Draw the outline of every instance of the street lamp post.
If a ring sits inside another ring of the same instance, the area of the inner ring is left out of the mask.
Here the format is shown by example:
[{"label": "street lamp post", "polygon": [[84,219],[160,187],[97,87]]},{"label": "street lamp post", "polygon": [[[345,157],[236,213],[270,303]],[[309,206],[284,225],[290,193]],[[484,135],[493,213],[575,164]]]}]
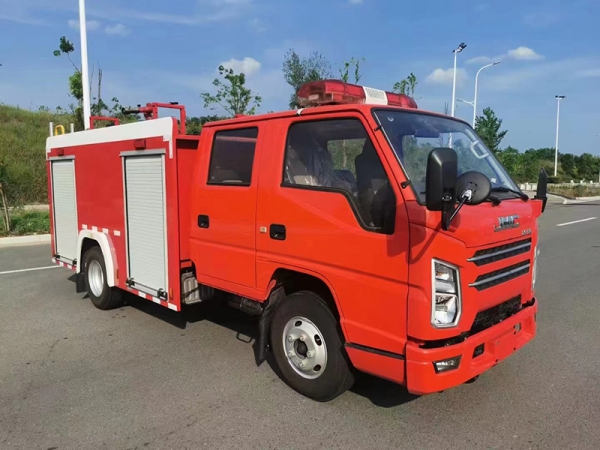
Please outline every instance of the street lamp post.
[{"label": "street lamp post", "polygon": [[491,63],[480,68],[477,73],[476,75],[475,82],[475,89],[473,105],[474,110],[473,113],[473,125],[472,123],[473,128],[475,128],[476,122],[477,102],[478,88],[478,78],[481,71],[487,68],[497,65],[501,63],[501,61],[497,61],[492,63]]},{"label": "street lamp post", "polygon": [[473,114],[473,120],[472,125],[475,129],[476,121],[477,104],[478,86],[478,78],[481,71],[485,69],[496,65],[501,63],[501,61],[497,61],[495,62],[484,66],[479,69],[476,75],[475,82],[475,86],[474,101],[467,101],[459,99],[457,101],[471,105],[474,109]]},{"label": "street lamp post", "polygon": [[554,177],[558,176],[557,175],[558,155],[559,133],[559,129],[560,107],[560,100],[561,100],[567,97],[564,95],[556,95],[555,97],[557,100],[557,112],[556,131],[556,135],[555,156]]},{"label": "street lamp post", "polygon": [[84,116],[84,128],[89,130],[90,124],[91,111],[90,98],[89,74],[88,65],[87,38],[87,29],[85,5],[85,0],[79,0],[80,31],[80,37],[82,73],[83,104]]},{"label": "street lamp post", "polygon": [[454,55],[454,63],[453,80],[452,101],[451,112],[451,116],[454,117],[455,115],[456,91],[457,66],[457,56],[460,52],[466,48],[466,44],[463,42],[453,51]]}]

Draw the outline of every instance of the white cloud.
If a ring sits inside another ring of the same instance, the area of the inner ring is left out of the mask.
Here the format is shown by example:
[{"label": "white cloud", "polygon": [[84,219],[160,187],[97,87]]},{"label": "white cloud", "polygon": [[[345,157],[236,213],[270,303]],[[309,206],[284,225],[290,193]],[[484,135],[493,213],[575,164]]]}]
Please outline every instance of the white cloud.
[{"label": "white cloud", "polygon": [[562,14],[557,11],[541,11],[537,12],[531,13],[524,16],[523,21],[526,25],[536,28],[543,28],[551,26],[558,22],[560,19]]},{"label": "white cloud", "polygon": [[203,6],[211,5],[217,7],[232,6],[247,5],[251,4],[254,0],[197,0],[197,4],[202,7]]},{"label": "white cloud", "polygon": [[252,28],[253,27],[258,33],[267,31],[267,28],[261,20],[257,18],[256,18],[251,21]]},{"label": "white cloud", "polygon": [[539,60],[545,57],[537,53],[532,49],[528,47],[520,46],[520,47],[508,51],[507,56],[510,58],[517,60]]},{"label": "white cloud", "polygon": [[124,25],[120,23],[116,24],[107,26],[104,30],[107,35],[116,36],[126,36],[130,34],[131,34],[131,30],[127,27]]},{"label": "white cloud", "polygon": [[121,20],[126,19],[132,21],[143,21],[179,25],[198,26],[210,23],[229,21],[239,17],[252,6],[254,0],[196,0],[196,5],[190,8],[189,14],[181,15],[158,11],[149,11],[145,9],[137,9],[121,8],[117,6],[109,8],[91,5],[88,9],[90,15],[107,20]]},{"label": "white cloud", "polygon": [[[494,58],[489,57],[485,56],[479,56],[470,59],[465,62],[468,64],[486,64],[490,63],[494,61]],[[496,59],[497,60],[501,58]]]},{"label": "white cloud", "polygon": [[227,69],[232,69],[236,73],[244,73],[248,77],[253,75],[260,71],[261,67],[261,63],[253,58],[249,57],[246,57],[242,60],[238,60],[234,58],[228,61],[220,63]]},{"label": "white cloud", "polygon": [[532,49],[524,46],[519,47],[511,50],[504,54],[492,57],[484,56],[480,56],[472,58],[466,61],[468,65],[469,64],[486,64],[497,61],[501,61],[505,59],[511,59],[524,61],[527,60],[531,61],[544,59],[544,56],[537,53]]},{"label": "white cloud", "polygon": [[598,69],[600,62],[600,58],[596,57],[583,57],[579,58],[566,59],[549,62],[541,62],[540,64],[520,66],[514,70],[505,71],[500,74],[495,74],[491,73],[486,76],[486,85],[490,90],[511,91],[517,91],[527,89],[528,94],[536,90],[542,90],[555,89],[557,80],[562,80],[567,83],[570,80],[596,76],[600,76],[600,69]]},{"label": "white cloud", "polygon": [[[94,20],[88,20],[87,23],[87,27],[86,27],[88,31],[95,31],[101,28],[101,22]],[[80,24],[79,20],[69,20],[68,23],[69,27],[75,30],[79,30],[80,28]]]},{"label": "white cloud", "polygon": [[588,69],[577,72],[577,76],[583,78],[595,78],[600,77],[600,69],[596,68],[597,69]]},{"label": "white cloud", "polygon": [[[453,81],[454,72],[453,68],[446,69],[436,68],[426,79],[427,82],[433,84],[447,85],[451,85]],[[459,68],[457,70],[457,83],[462,83],[468,77],[465,69]]]},{"label": "white cloud", "polygon": [[[189,13],[180,15],[170,13],[165,10],[152,11],[147,8],[133,9],[120,6],[118,0],[106,0],[102,2],[88,2],[87,11],[89,17],[107,21],[130,20],[193,26],[198,26],[210,23],[223,22],[238,18],[247,12],[254,5],[254,0],[195,0],[189,9]],[[0,21],[9,21],[31,25],[52,25],[52,20],[48,19],[49,13],[66,12],[77,14],[77,2],[73,0],[18,0],[0,0]]]}]

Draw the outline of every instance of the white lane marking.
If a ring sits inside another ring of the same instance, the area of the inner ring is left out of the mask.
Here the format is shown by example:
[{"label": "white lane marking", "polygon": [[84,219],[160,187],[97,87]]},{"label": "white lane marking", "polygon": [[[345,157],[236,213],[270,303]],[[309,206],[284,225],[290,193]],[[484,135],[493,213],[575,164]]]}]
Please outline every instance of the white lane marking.
[{"label": "white lane marking", "polygon": [[43,270],[52,269],[62,267],[57,265],[52,265],[54,266],[48,266],[35,268],[23,269],[8,271],[0,272],[0,275],[10,274],[17,273]]},{"label": "white lane marking", "polygon": [[579,223],[594,220],[598,218],[594,217],[590,217],[592,218],[588,218],[570,222],[559,224],[555,225],[558,227],[566,226],[568,225],[575,224]]}]

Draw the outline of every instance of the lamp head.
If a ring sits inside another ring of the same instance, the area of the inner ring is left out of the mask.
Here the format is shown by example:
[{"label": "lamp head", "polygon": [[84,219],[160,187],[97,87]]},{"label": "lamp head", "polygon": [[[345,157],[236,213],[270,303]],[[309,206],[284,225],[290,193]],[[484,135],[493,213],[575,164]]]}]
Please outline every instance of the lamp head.
[{"label": "lamp head", "polygon": [[457,49],[453,50],[453,52],[459,53],[466,48],[466,45],[463,41],[458,47]]}]

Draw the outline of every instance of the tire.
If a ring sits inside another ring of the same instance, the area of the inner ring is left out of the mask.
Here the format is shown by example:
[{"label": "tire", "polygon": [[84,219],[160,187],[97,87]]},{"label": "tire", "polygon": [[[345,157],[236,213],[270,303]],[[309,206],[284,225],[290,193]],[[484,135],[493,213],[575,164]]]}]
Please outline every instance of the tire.
[{"label": "tire", "polygon": [[277,307],[271,323],[270,338],[275,360],[284,381],[293,389],[307,397],[320,402],[330,401],[342,394],[354,384],[352,369],[344,349],[335,317],[322,298],[310,291],[301,291],[290,295]]},{"label": "tire", "polygon": [[102,251],[99,247],[95,246],[87,251],[84,258],[85,263],[84,270],[84,276],[87,293],[95,307],[102,310],[109,310],[117,308],[124,304],[122,292],[117,288],[112,288],[107,285],[106,267]]}]

